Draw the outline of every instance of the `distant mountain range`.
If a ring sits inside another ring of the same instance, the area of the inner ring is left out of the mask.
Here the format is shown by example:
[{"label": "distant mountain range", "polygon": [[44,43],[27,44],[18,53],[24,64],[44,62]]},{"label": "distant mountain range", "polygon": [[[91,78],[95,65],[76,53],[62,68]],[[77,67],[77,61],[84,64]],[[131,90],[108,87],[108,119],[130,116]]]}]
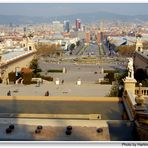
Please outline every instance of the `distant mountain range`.
[{"label": "distant mountain range", "polygon": [[41,23],[46,22],[49,20],[47,18],[39,17],[31,17],[27,16],[13,15],[0,15],[0,24],[17,24],[15,25],[24,24],[28,24]]},{"label": "distant mountain range", "polygon": [[74,22],[74,20],[78,18],[82,20],[82,22],[87,23],[98,22],[100,20],[117,20],[130,22],[129,21],[139,22],[144,21],[148,21],[148,15],[124,15],[99,11],[101,12],[89,13],[77,14],[64,16],[50,17],[31,17],[27,16],[13,15],[0,15],[0,24],[28,24],[43,23],[52,22],[50,21],[57,20],[61,21],[65,20],[69,20],[73,22]]}]

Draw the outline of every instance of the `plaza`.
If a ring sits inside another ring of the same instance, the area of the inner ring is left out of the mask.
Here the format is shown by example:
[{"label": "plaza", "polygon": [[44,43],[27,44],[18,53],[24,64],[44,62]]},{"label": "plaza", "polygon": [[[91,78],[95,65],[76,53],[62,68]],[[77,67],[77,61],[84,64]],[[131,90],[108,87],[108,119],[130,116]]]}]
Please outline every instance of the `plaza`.
[{"label": "plaza", "polygon": [[111,85],[90,84],[83,84],[80,86],[76,85],[76,81],[75,83],[71,83],[65,84],[66,83],[60,85],[56,85],[55,82],[46,82],[44,81],[42,85],[41,83],[39,87],[38,88],[37,84],[25,85],[21,84],[9,85],[0,84],[0,95],[2,96],[6,96],[8,91],[10,90],[11,91],[11,95],[16,96],[44,96],[46,91],[49,91],[49,95],[52,96],[83,96],[88,97],[92,96],[94,97],[103,96],[101,97],[106,96],[109,94],[111,87]]}]

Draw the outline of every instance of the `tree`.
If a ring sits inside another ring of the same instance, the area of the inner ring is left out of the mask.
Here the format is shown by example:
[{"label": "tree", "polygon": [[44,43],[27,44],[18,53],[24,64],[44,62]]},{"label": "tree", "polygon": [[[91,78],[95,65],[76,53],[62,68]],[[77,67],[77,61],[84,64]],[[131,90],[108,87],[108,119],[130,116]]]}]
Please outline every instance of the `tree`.
[{"label": "tree", "polygon": [[146,79],[141,81],[143,87],[148,87],[148,78],[146,78]]},{"label": "tree", "polygon": [[128,75],[128,71],[127,70],[124,72],[119,72],[116,78],[116,80],[117,80],[119,85],[123,85],[123,79]]},{"label": "tree", "polygon": [[75,44],[71,44],[70,46],[70,50],[73,50],[75,48]]},{"label": "tree", "polygon": [[33,59],[31,62],[29,67],[32,69],[37,69],[38,67],[38,60],[37,59]]},{"label": "tree", "polygon": [[36,74],[38,74],[36,73],[43,71],[39,68],[38,64],[38,60],[37,59],[33,59],[30,64],[29,68],[33,69],[33,73]]},{"label": "tree", "polygon": [[118,55],[127,56],[132,56],[135,50],[135,45],[123,45],[118,47],[117,48],[117,52],[120,54]]},{"label": "tree", "polygon": [[60,44],[55,45],[57,44],[46,44],[38,43],[40,44],[36,45],[37,53],[35,53],[39,56],[45,56],[49,55],[53,53],[56,53],[56,51],[63,51],[60,45]]},{"label": "tree", "polygon": [[77,41],[76,44],[77,47],[80,46],[80,41]]},{"label": "tree", "polygon": [[110,97],[116,97],[114,96],[118,97],[116,96],[121,97],[122,97],[123,93],[123,77],[124,79],[127,75],[127,71],[124,72],[116,71],[115,75],[116,73],[115,78],[113,76],[114,73],[112,71],[110,75],[107,76],[110,77],[110,81],[114,79],[114,80],[116,80],[116,82],[112,87],[109,94]]},{"label": "tree", "polygon": [[148,41],[144,41],[143,44],[143,49],[148,49]]},{"label": "tree", "polygon": [[117,85],[113,85],[111,88],[110,92],[108,96],[111,97],[117,97],[118,95],[118,89]]},{"label": "tree", "polygon": [[147,78],[146,72],[142,69],[137,69],[135,73],[134,74],[135,79],[140,83]]}]

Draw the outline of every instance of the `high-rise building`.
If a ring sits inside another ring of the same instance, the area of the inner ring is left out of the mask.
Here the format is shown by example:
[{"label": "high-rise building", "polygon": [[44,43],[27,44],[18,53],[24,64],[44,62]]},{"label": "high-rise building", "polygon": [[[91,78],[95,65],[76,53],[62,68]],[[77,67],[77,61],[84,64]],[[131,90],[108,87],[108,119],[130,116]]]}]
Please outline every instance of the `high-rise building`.
[{"label": "high-rise building", "polygon": [[70,24],[69,20],[65,20],[64,23],[64,32],[69,32],[70,30]]},{"label": "high-rise building", "polygon": [[85,35],[85,43],[88,44],[90,43],[90,32],[88,30]]},{"label": "high-rise building", "polygon": [[76,19],[75,23],[76,27],[76,30],[79,31],[80,31],[81,27],[81,20],[80,19]]},{"label": "high-rise building", "polygon": [[101,45],[103,41],[103,32],[99,31],[98,30],[97,37],[97,41],[99,45]]},{"label": "high-rise building", "polygon": [[97,34],[97,40],[99,46],[101,43],[101,34],[99,30]]}]

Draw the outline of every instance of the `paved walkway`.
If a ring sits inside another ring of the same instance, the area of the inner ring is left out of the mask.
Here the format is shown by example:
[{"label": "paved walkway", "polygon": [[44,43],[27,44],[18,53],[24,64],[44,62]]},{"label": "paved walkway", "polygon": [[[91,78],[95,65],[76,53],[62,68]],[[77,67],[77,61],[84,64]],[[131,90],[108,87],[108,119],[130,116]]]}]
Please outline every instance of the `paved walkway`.
[{"label": "paved walkway", "polygon": [[53,82],[44,82],[44,83],[39,86],[41,87],[37,87],[36,84],[27,85],[19,84],[10,85],[0,84],[0,96],[6,96],[8,91],[10,90],[11,91],[11,95],[16,96],[44,96],[46,91],[49,91],[49,95],[52,96],[73,96],[96,97],[100,97],[107,96],[110,91],[111,87],[111,85],[92,84],[86,84],[82,82],[82,84],[83,85],[79,86],[73,83],[67,83],[59,85],[55,85],[55,83]]},{"label": "paved walkway", "polygon": [[[63,120],[43,119],[16,119],[14,118],[10,119],[4,118],[0,118],[0,139],[3,140],[36,140],[63,141],[109,141],[110,139],[108,127],[106,121],[102,121],[98,120],[94,121],[95,120]],[[14,130],[11,134],[7,134],[6,135],[5,130],[10,124],[15,124],[15,128]],[[70,125],[73,127],[71,135],[65,135],[66,127]],[[35,130],[38,124],[43,126],[43,128],[40,134],[35,134]],[[103,132],[99,133],[98,134],[96,130],[99,128],[103,128]]]}]

